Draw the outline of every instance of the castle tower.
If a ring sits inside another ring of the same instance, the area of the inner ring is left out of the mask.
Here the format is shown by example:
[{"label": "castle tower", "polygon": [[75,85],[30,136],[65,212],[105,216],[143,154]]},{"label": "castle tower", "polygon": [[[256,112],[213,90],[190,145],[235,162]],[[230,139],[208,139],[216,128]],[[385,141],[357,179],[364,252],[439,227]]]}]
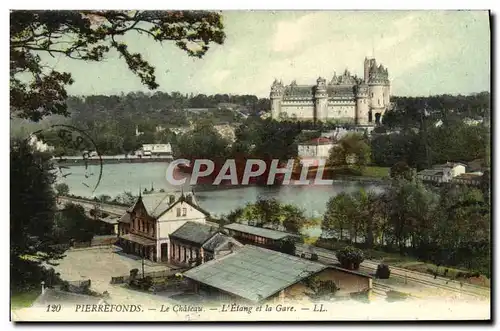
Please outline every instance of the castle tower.
[{"label": "castle tower", "polygon": [[369,96],[369,85],[362,83],[357,85],[355,90],[356,96],[355,125],[365,125],[369,124],[369,110],[370,112],[369,103],[370,103]]},{"label": "castle tower", "polygon": [[326,84],[326,80],[320,76],[317,80],[317,84],[315,89],[314,98],[315,108],[315,112],[314,116],[315,120],[325,121],[327,119],[328,107],[328,96]]},{"label": "castle tower", "polygon": [[283,97],[283,86],[281,82],[277,82],[276,78],[271,87],[270,97],[271,103],[271,118],[276,120],[278,119],[281,112],[281,104]]},{"label": "castle tower", "polygon": [[370,67],[369,74],[369,78],[368,82],[369,90],[370,110],[368,122],[374,124],[380,124],[383,116],[387,107],[389,106],[387,101],[389,95],[386,96],[388,82],[387,71],[382,65],[377,67],[375,60],[373,60]]}]

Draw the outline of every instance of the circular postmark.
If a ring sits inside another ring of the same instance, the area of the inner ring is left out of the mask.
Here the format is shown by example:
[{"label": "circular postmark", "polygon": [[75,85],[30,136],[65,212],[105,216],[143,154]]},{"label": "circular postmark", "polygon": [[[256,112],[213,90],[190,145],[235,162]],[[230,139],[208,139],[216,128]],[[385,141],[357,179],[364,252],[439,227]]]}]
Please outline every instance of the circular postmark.
[{"label": "circular postmark", "polygon": [[[90,135],[83,130],[70,125],[60,124],[55,124],[48,128],[35,131],[31,133],[28,139],[30,144],[36,148],[51,152],[57,174],[60,179],[65,179],[74,174],[69,169],[73,166],[84,166],[83,174],[78,170],[78,177],[80,177],[80,184],[90,190],[90,194],[93,195],[101,181],[103,173],[103,160],[94,141]],[[97,169],[90,166],[97,165]]]}]

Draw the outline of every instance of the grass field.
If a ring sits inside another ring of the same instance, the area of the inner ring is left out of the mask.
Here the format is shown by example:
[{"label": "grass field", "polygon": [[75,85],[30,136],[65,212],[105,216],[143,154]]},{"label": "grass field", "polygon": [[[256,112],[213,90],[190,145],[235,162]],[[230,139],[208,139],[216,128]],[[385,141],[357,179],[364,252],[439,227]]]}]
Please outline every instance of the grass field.
[{"label": "grass field", "polygon": [[41,293],[42,292],[38,289],[36,290],[32,290],[24,292],[15,292],[11,294],[11,310],[29,307],[33,302]]},{"label": "grass field", "polygon": [[389,177],[390,172],[390,168],[386,167],[368,166],[363,168],[362,172],[362,176],[371,177],[376,177],[380,178]]}]

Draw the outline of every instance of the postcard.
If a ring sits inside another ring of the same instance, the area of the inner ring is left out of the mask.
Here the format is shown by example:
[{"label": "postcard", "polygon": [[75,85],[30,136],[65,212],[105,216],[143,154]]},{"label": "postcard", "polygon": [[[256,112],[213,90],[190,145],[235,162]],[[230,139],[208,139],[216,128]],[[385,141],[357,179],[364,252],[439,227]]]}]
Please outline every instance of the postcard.
[{"label": "postcard", "polygon": [[491,320],[491,170],[490,11],[368,11],[44,10],[14,10],[10,12],[10,262],[11,322],[160,321],[164,322],[339,321]]}]

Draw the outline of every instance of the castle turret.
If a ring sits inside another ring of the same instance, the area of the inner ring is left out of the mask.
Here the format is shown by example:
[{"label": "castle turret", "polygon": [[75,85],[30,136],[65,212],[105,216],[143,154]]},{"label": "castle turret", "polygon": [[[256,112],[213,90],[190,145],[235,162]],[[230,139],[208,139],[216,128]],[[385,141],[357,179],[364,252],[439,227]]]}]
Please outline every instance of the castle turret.
[{"label": "castle turret", "polygon": [[317,84],[315,88],[314,98],[315,100],[315,114],[314,118],[317,120],[323,121],[327,119],[328,105],[328,96],[326,84],[326,80],[320,76],[317,80]]},{"label": "castle turret", "polygon": [[388,91],[387,87],[389,82],[387,70],[381,65],[377,67],[375,60],[373,60],[370,65],[368,85],[369,85],[370,110],[372,116],[369,116],[369,123],[373,123],[380,124],[383,115],[386,109],[389,105],[388,98],[389,98]]},{"label": "castle turret", "polygon": [[271,87],[270,97],[271,103],[271,118],[276,119],[278,119],[281,112],[281,104],[283,97],[283,84],[275,79]]},{"label": "castle turret", "polygon": [[367,125],[369,122],[369,110],[370,112],[369,104],[370,100],[369,99],[369,87],[366,83],[362,83],[357,85],[355,90],[356,98],[355,125]]}]

